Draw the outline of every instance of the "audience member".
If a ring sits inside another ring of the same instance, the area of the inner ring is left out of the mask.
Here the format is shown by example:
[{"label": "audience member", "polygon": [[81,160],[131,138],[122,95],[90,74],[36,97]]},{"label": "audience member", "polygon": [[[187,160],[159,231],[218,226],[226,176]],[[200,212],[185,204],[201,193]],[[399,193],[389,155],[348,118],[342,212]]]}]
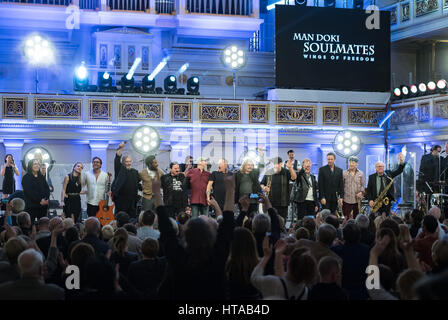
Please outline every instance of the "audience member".
[{"label": "audience member", "polygon": [[342,276],[341,271],[341,266],[339,261],[337,258],[330,256],[324,256],[318,264],[318,268],[320,280],[319,283],[315,284],[311,290],[309,296],[309,300],[348,300],[348,295],[341,287],[341,280]]}]

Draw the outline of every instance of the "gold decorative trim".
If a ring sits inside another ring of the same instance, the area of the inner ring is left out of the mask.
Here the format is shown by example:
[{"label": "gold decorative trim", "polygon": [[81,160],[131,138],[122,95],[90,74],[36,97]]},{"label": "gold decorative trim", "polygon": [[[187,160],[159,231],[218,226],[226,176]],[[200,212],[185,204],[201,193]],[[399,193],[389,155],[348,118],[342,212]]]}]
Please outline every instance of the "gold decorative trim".
[{"label": "gold decorative trim", "polygon": [[276,124],[285,124],[308,125],[316,125],[316,105],[275,105],[275,114]]},{"label": "gold decorative trim", "polygon": [[264,124],[269,122],[269,105],[267,104],[248,104],[248,113],[249,123],[259,123]]},{"label": "gold decorative trim", "polygon": [[206,123],[241,123],[241,111],[242,105],[239,103],[215,103],[199,103],[199,121]]},{"label": "gold decorative trim", "polygon": [[[163,102],[159,101],[152,101],[130,100],[120,100],[118,103],[119,114],[118,119],[120,121],[163,121]],[[126,110],[123,109],[126,108]]]},{"label": "gold decorative trim", "polygon": [[342,107],[340,106],[323,106],[322,111],[323,126],[324,125],[341,125],[342,121]]},{"label": "gold decorative trim", "polygon": [[171,121],[174,122],[192,122],[192,102],[179,102],[173,101],[170,103],[171,117]]},{"label": "gold decorative trim", "polygon": [[44,98],[34,98],[34,119],[49,119],[72,120],[81,120],[82,116],[82,99],[66,99]]},{"label": "gold decorative trim", "polygon": [[3,113],[3,118],[25,119],[27,114],[27,98],[25,97],[2,97]]},{"label": "gold decorative trim", "polygon": [[[89,120],[111,120],[111,116],[112,102],[111,100],[89,99]],[[96,106],[98,106],[97,110]]]},{"label": "gold decorative trim", "polygon": [[348,125],[365,126],[375,127],[378,126],[378,118],[382,117],[386,114],[384,109],[371,108],[357,107],[348,107]]}]

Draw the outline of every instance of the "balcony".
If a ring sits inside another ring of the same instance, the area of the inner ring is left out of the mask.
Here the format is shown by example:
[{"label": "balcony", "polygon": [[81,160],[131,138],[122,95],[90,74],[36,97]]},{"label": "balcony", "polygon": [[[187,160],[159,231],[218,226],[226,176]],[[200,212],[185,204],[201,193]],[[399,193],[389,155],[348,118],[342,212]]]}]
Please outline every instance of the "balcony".
[{"label": "balcony", "polygon": [[428,38],[436,35],[440,35],[441,32],[445,34],[448,27],[448,21],[447,17],[448,11],[448,0],[406,0],[382,7],[381,10],[387,10],[391,12],[391,41],[393,42],[413,37]]}]

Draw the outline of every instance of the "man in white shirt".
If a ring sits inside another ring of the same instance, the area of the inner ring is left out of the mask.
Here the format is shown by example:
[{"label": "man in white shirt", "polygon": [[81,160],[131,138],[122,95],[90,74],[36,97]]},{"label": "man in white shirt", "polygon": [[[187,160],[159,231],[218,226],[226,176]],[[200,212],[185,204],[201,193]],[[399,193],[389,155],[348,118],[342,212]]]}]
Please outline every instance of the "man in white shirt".
[{"label": "man in white shirt", "polygon": [[83,178],[83,186],[86,186],[87,191],[86,195],[87,201],[87,215],[90,217],[95,216],[99,210],[99,202],[105,199],[105,194],[107,190],[108,176],[106,172],[101,171],[102,164],[102,160],[98,157],[94,157],[92,160],[92,170],[86,173]]}]

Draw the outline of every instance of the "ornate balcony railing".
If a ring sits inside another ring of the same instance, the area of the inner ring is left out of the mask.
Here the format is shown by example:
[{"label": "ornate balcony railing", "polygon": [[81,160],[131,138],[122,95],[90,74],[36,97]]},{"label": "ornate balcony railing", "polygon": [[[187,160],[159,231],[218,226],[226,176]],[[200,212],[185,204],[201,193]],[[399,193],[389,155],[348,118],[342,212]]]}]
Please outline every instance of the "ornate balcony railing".
[{"label": "ornate balcony railing", "polygon": [[186,8],[189,13],[219,14],[235,15],[246,16],[250,16],[253,12],[252,0],[186,0],[187,4]]}]

